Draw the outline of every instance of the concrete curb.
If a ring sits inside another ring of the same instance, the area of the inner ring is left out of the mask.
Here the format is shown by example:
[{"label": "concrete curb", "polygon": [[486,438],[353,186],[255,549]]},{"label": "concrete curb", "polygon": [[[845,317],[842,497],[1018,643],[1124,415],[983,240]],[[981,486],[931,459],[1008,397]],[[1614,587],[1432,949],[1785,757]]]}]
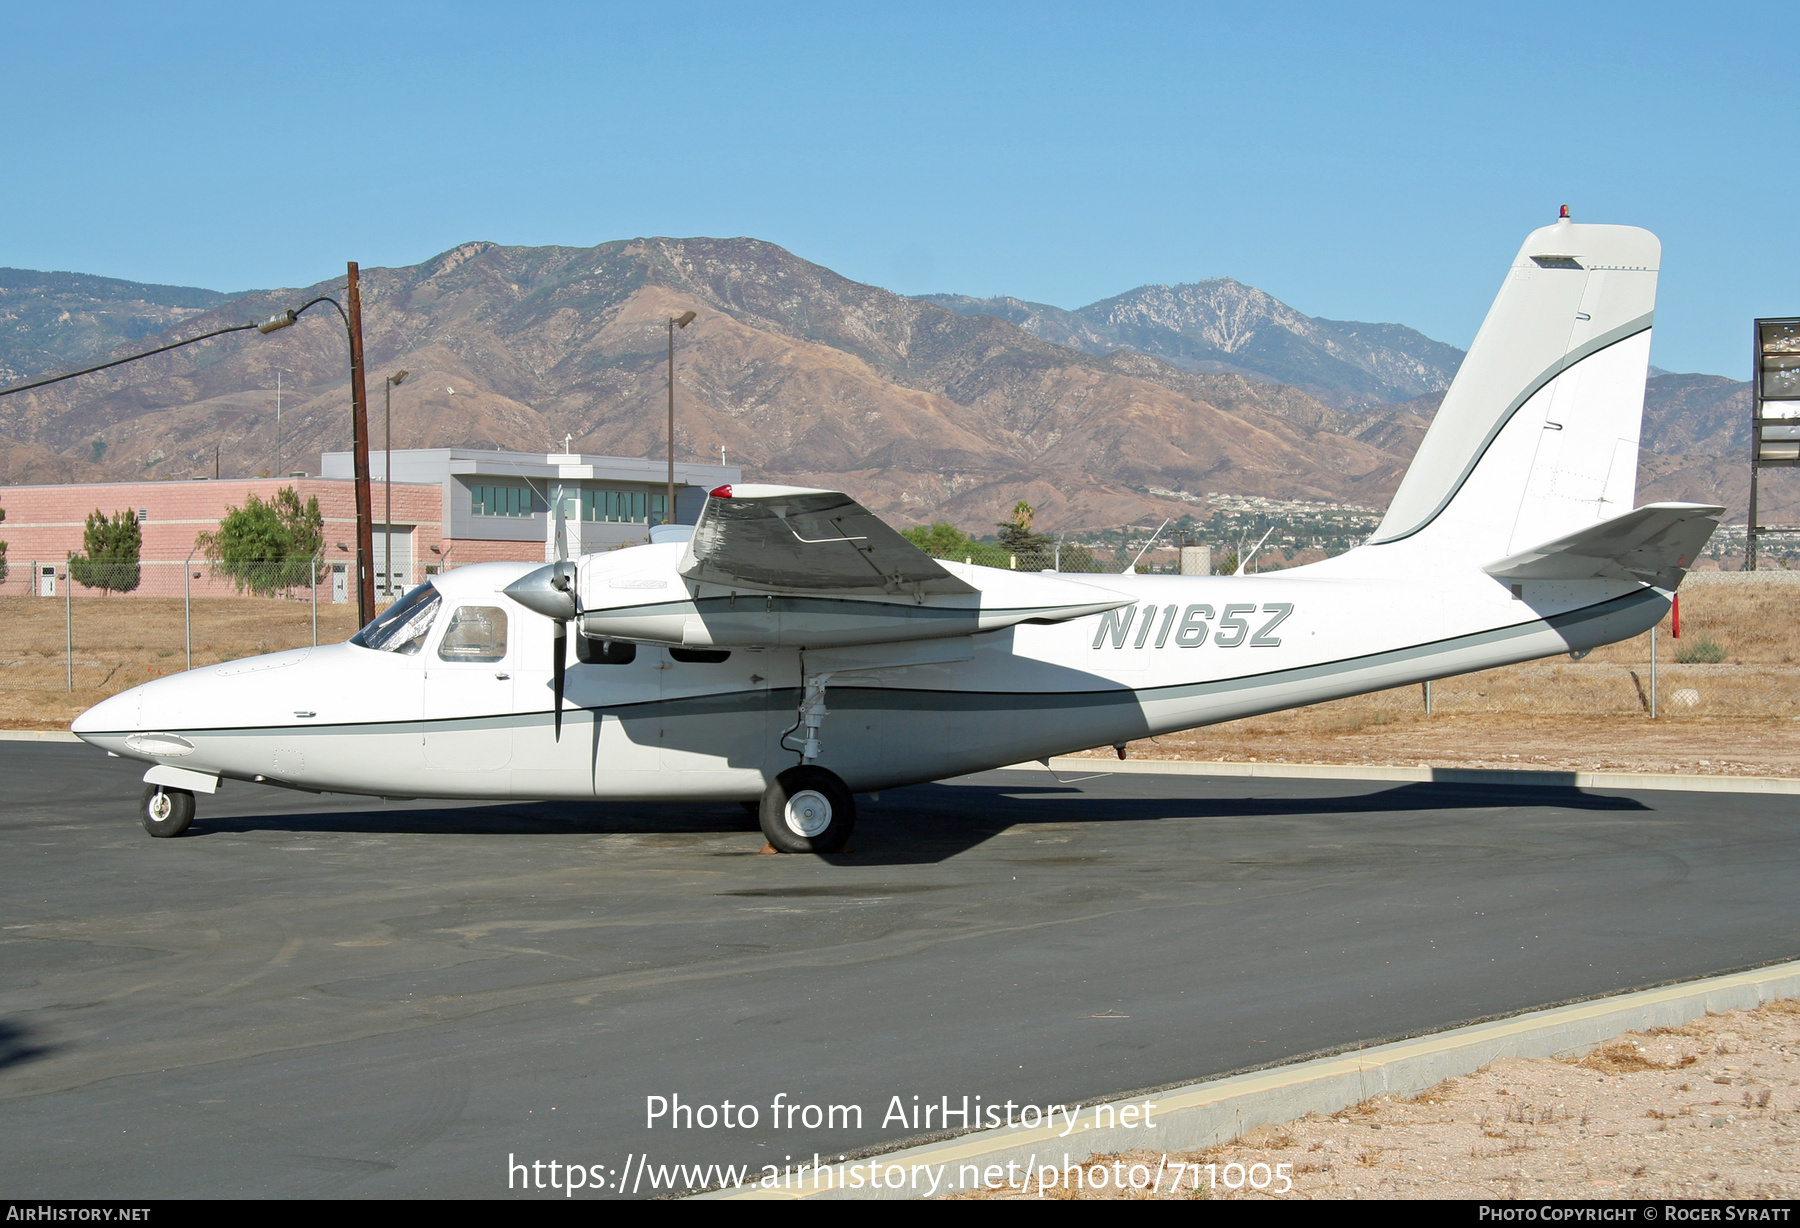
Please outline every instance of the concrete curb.
[{"label": "concrete curb", "polygon": [[[1447,1079],[1469,1074],[1500,1058],[1540,1058],[1579,1054],[1627,1031],[1678,1026],[1705,1014],[1754,1007],[1782,998],[1800,997],[1800,961],[1533,1012],[1358,1051],[1186,1086],[1132,1099],[1082,1106],[1076,1127],[1064,1137],[1061,1126],[986,1130],[860,1160],[864,1173],[899,1168],[909,1188],[914,1165],[945,1166],[939,1191],[973,1187],[956,1185],[963,1165],[985,1174],[994,1166],[1020,1173],[1029,1165],[1072,1165],[1096,1155],[1136,1149],[1165,1154],[1202,1149],[1227,1142],[1258,1125],[1283,1123],[1311,1113],[1329,1113],[1377,1096],[1413,1096]],[[696,1196],[713,1199],[899,1199],[917,1196],[911,1189],[839,1188],[812,1188],[810,1173],[805,1188],[763,1189],[747,1185]],[[1154,1102],[1153,1129],[1099,1123],[1147,1100]]]},{"label": "concrete curb", "polygon": [[82,740],[71,732],[58,730],[47,731],[27,730],[0,730],[0,741],[74,742],[79,742]]},{"label": "concrete curb", "polygon": [[[1800,778],[1601,772],[1281,763],[1275,762],[1161,760],[1116,760],[1065,756],[1050,759],[1050,770],[1060,775],[1149,774],[1278,779],[1328,779],[1523,787],[1594,788],[1773,794],[1800,794]],[[1008,765],[997,770],[1045,772],[1042,761]]]}]

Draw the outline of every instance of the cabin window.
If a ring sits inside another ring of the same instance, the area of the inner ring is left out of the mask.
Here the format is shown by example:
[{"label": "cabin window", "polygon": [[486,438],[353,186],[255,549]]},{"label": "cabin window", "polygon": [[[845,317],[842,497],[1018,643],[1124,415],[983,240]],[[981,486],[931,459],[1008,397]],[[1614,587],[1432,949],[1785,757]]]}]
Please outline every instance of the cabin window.
[{"label": "cabin window", "polygon": [[488,606],[460,606],[453,614],[441,640],[438,654],[441,659],[452,662],[499,662],[505,657],[507,649],[507,619],[504,609]]},{"label": "cabin window", "polygon": [[431,584],[424,584],[417,587],[380,613],[351,639],[350,643],[380,651],[396,652],[405,655],[414,655],[419,652],[441,606],[441,595]]},{"label": "cabin window", "polygon": [[637,647],[635,643],[581,635],[576,637],[577,659],[584,664],[625,665],[635,661]]},{"label": "cabin window", "polygon": [[671,648],[669,652],[672,659],[678,662],[689,663],[722,663],[729,658],[730,652],[726,650]]}]

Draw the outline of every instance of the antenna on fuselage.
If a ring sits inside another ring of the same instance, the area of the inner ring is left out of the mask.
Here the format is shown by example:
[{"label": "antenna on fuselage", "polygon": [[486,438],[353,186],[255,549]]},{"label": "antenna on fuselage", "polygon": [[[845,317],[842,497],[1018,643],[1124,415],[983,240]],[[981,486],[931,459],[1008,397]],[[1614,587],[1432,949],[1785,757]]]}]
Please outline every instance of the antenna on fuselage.
[{"label": "antenna on fuselage", "polygon": [[1242,576],[1248,564],[1260,550],[1273,531],[1275,526],[1271,525],[1257,544],[1249,553],[1240,559],[1237,569],[1233,572],[1233,576]]},{"label": "antenna on fuselage", "polygon": [[1138,563],[1155,542],[1164,528],[1171,522],[1166,517],[1151,538],[1139,552],[1130,565],[1118,574],[1125,575],[1133,574]]}]

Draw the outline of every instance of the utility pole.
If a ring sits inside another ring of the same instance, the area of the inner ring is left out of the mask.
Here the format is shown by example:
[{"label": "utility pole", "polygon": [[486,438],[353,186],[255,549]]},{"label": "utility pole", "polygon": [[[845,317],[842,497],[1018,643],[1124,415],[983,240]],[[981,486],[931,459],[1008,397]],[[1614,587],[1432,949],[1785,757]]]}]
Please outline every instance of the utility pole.
[{"label": "utility pole", "polygon": [[357,525],[357,556],[356,563],[359,621],[366,625],[375,615],[372,575],[372,499],[362,323],[358,264],[348,261],[347,318],[351,356],[354,472]]}]

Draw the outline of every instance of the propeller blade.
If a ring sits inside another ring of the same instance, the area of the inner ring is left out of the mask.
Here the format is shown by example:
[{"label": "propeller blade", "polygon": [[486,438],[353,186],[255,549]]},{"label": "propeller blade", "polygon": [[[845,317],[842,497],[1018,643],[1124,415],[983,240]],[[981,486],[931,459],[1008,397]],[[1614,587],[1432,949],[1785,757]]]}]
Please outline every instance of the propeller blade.
[{"label": "propeller blade", "polygon": [[566,621],[558,620],[553,623],[553,661],[552,674],[555,740],[560,741],[565,680],[567,627]]}]

